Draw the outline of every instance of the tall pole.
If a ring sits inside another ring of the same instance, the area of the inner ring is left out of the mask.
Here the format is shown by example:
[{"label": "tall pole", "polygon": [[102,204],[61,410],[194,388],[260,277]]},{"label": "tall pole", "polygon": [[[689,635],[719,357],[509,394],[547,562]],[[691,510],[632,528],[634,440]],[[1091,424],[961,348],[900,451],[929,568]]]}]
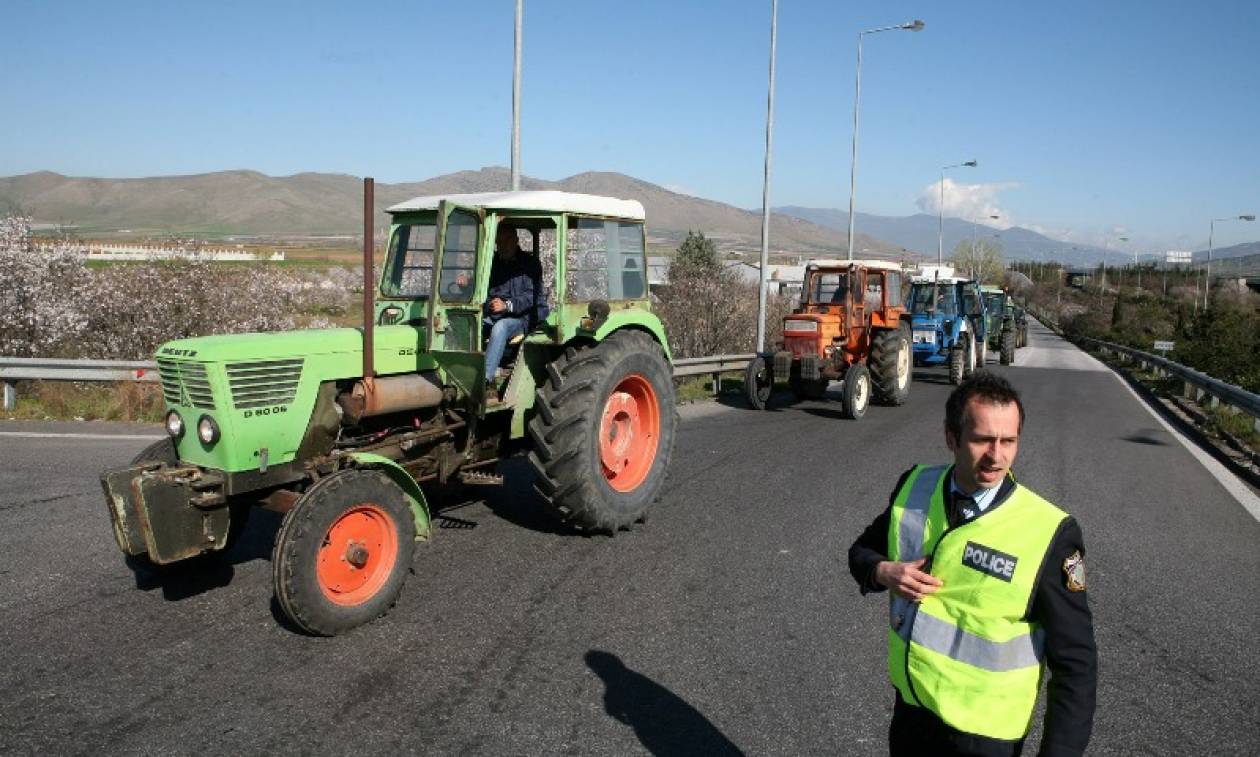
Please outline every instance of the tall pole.
[{"label": "tall pole", "polygon": [[859,137],[859,123],[861,84],[862,38],[866,34],[895,30],[919,31],[926,25],[918,19],[910,23],[889,26],[858,32],[856,73],[855,80],[854,121],[851,155],[851,174],[849,207],[847,257],[849,261],[853,261],[855,226],[855,204],[857,157]]},{"label": "tall pole", "polygon": [[511,169],[511,188],[514,192],[520,189],[520,131],[521,69],[523,13],[523,0],[516,0],[515,11],[513,88],[512,101]]},{"label": "tall pole", "polygon": [[961,167],[976,167],[978,163],[975,159],[961,163],[942,167],[941,171],[940,192],[940,200],[938,208],[938,266],[943,265],[943,220],[944,190],[945,171],[952,168]]},{"label": "tall pole", "polygon": [[1206,266],[1203,309],[1208,310],[1211,285],[1210,281],[1210,271],[1213,251],[1214,231],[1214,224],[1217,219],[1213,219],[1210,226],[1208,254]]},{"label": "tall pole", "polygon": [[763,206],[761,236],[761,247],[758,308],[756,338],[756,352],[763,352],[765,348],[765,326],[767,295],[766,286],[767,278],[770,216],[770,190],[772,170],[773,126],[775,84],[775,65],[777,41],[777,12],[778,0],[772,0],[772,13],[770,39],[769,82],[768,86],[766,140],[763,185]]},{"label": "tall pole", "polygon": [[863,33],[858,33],[854,110],[854,119],[851,154],[851,176],[848,218],[847,261],[853,261],[855,225],[855,202],[857,159],[857,151],[859,136],[859,120],[861,81],[862,44]]}]

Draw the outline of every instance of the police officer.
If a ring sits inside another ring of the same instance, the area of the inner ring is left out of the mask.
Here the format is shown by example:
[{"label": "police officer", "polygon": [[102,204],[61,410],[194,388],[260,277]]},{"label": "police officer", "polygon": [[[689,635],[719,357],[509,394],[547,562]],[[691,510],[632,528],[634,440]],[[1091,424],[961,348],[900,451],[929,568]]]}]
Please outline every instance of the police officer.
[{"label": "police officer", "polygon": [[891,755],[1019,755],[1030,724],[1044,668],[1050,671],[1041,755],[1081,755],[1089,741],[1095,704],[1096,650],[1086,592],[1083,537],[1075,519],[1015,481],[1011,472],[1025,415],[1018,393],[1003,377],[980,370],[953,391],[946,403],[945,440],[955,459],[952,466],[915,466],[901,476],[885,509],[849,549],[849,569],[864,593],[890,590],[890,613],[888,671],[896,693],[889,738]]}]

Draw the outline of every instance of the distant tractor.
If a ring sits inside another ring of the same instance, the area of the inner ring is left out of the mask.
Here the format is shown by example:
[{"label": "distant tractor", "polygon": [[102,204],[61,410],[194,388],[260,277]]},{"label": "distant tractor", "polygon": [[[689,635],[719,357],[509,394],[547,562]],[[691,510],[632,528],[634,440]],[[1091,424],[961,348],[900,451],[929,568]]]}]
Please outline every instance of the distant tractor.
[{"label": "distant tractor", "polygon": [[817,260],[807,263],[800,307],[784,319],[784,339],[778,351],[759,355],[748,365],[745,384],[749,404],[756,409],[766,408],[775,380],[786,380],[795,396],[804,399],[822,399],[831,380],[843,380],[842,414],[849,419],[862,418],[870,401],[891,406],[903,404],[909,391],[911,369],[910,330],[903,301],[901,268],[897,263],[878,260]]},{"label": "distant tractor", "polygon": [[953,269],[947,266],[928,266],[912,278],[910,301],[914,365],[919,366],[948,365],[950,383],[957,385],[987,361],[987,329],[984,301],[977,282],[955,275]]},{"label": "distant tractor", "polygon": [[1008,294],[999,287],[984,284],[981,289],[984,297],[987,314],[988,346],[999,352],[999,363],[1008,366],[1014,362],[1015,350],[1021,346],[1019,328],[1015,314],[1015,307]]},{"label": "distant tractor", "polygon": [[1017,342],[1016,346],[1020,348],[1027,346],[1028,342],[1028,320],[1026,310],[1012,302],[1011,306],[1014,316],[1017,332]]},{"label": "distant tractor", "polygon": [[[663,325],[651,311],[646,276],[644,212],[639,202],[549,190],[421,197],[389,208],[392,219],[379,286],[372,274],[371,180],[365,183],[365,323],[363,327],[178,339],[160,346],[155,357],[167,407],[166,438],[140,454],[131,465],[101,474],[116,541],[135,567],[148,570],[225,550],[240,533],[255,504],[285,513],[271,555],[277,607],[297,626],[316,635],[336,635],[380,616],[393,605],[411,568],[415,542],[434,535],[427,495],[454,485],[501,484],[495,465],[509,454],[528,451],[545,508],[581,531],[612,534],[642,519],[663,485],[675,439],[676,412],[669,352]],[[483,322],[497,231],[511,228],[551,308],[518,343],[487,386]]]}]

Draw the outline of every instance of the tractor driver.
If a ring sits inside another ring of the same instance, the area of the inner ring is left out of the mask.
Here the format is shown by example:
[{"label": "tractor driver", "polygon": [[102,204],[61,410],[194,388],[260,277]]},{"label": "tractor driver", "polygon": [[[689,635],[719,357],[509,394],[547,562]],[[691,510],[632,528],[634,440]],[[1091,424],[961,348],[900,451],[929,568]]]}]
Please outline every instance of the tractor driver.
[{"label": "tractor driver", "polygon": [[483,307],[483,324],[488,334],[485,352],[485,372],[488,396],[493,399],[498,397],[494,385],[494,378],[507,345],[512,338],[527,332],[548,316],[549,311],[543,290],[541,266],[536,256],[526,254],[520,247],[517,227],[501,221],[496,232],[494,257],[489,278],[488,298]]}]

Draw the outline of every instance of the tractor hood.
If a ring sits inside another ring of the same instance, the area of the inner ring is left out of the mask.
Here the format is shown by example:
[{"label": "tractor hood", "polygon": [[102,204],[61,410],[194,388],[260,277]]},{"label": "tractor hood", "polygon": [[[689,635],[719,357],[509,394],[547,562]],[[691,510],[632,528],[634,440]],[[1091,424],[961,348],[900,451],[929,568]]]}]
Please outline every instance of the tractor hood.
[{"label": "tractor hood", "polygon": [[[155,358],[204,363],[230,363],[302,358],[309,364],[313,362],[339,366],[331,372],[341,377],[361,374],[363,337],[361,330],[353,328],[337,328],[220,335],[179,339],[162,344],[156,351]],[[377,372],[381,374],[429,369],[437,365],[426,352],[424,331],[407,325],[377,327],[374,331],[374,355]]]}]

